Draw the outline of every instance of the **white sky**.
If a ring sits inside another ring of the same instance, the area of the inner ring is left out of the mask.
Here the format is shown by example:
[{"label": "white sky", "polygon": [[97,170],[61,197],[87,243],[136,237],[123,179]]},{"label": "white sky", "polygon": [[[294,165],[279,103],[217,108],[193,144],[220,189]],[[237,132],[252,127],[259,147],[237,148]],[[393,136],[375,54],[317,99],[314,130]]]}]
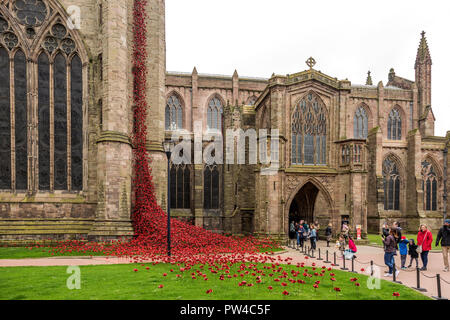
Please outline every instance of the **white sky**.
[{"label": "white sky", "polygon": [[365,84],[367,71],[371,71],[374,85],[381,81],[386,85],[389,69],[393,67],[397,75],[414,81],[414,63],[420,39],[420,31],[425,30],[433,62],[432,81],[432,106],[436,118],[435,135],[444,136],[450,125],[445,119],[450,120],[449,84],[447,80],[450,72],[450,0],[388,0],[367,1],[346,0],[342,1],[326,0],[166,0],[167,70],[189,72],[196,66],[199,73],[212,73],[230,75],[237,69],[239,75],[270,78],[271,74],[290,74],[308,69],[304,61],[312,55],[317,62],[315,69],[338,79],[348,78],[353,84]]}]

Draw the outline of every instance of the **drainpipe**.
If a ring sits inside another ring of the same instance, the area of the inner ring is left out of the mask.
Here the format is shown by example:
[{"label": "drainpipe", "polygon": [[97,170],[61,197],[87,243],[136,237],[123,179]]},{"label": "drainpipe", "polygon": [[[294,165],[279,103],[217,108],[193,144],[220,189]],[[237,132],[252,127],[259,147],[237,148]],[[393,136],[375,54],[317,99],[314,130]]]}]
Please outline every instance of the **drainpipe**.
[{"label": "drainpipe", "polygon": [[444,164],[444,175],[443,182],[444,186],[443,195],[443,213],[444,221],[447,217],[447,162],[448,149],[446,146],[443,152]]}]

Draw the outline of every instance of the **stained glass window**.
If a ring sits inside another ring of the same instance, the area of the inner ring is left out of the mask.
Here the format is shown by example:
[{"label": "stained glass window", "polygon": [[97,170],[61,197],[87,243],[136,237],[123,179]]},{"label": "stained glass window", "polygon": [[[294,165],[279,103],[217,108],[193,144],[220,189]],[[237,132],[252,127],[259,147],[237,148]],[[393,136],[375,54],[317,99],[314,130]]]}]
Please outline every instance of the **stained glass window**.
[{"label": "stained glass window", "polygon": [[28,143],[27,134],[28,130],[27,89],[27,74],[26,59],[24,53],[20,50],[15,54],[14,63],[14,76],[15,110],[15,157],[16,179],[16,189],[21,190],[27,190],[28,184]]},{"label": "stained glass window", "polygon": [[38,125],[39,147],[39,190],[50,190],[50,115],[49,110],[50,100],[49,96],[50,92],[49,77],[49,60],[46,53],[41,53],[38,60]]},{"label": "stained glass window", "polygon": [[[0,14],[0,189],[15,189],[19,191],[34,191],[34,185],[40,190],[82,190],[83,172],[83,70],[82,61],[77,50],[74,32],[65,26],[66,19],[57,16],[58,12],[50,8],[51,3],[40,0],[15,0],[4,8],[12,10],[7,17]],[[33,40],[38,31],[42,31],[42,42]],[[55,18],[42,29],[51,12]],[[37,67],[37,79],[32,78],[33,70],[30,66]],[[37,128],[37,135],[29,135],[29,128]],[[23,23],[24,27],[12,28],[14,23]],[[28,99],[33,92],[37,93],[36,99]],[[32,52],[41,52],[35,59]],[[29,172],[36,172],[36,176],[29,176]],[[23,32],[20,38],[17,32]],[[9,21],[9,17],[13,17],[13,21]]]},{"label": "stained glass window", "polygon": [[387,157],[383,163],[383,173],[384,195],[384,210],[400,210],[400,177],[398,168],[396,163],[391,157]]},{"label": "stained glass window", "polygon": [[207,111],[207,125],[208,129],[213,129],[222,130],[222,119],[223,109],[221,101],[216,97],[214,97],[209,101]]},{"label": "stained glass window", "polygon": [[83,184],[82,178],[83,176],[83,125],[82,102],[82,66],[80,58],[76,55],[72,58],[71,69],[71,184],[72,190],[82,190]]},{"label": "stained glass window", "polygon": [[175,130],[183,128],[183,109],[179,99],[174,93],[168,99],[166,104],[165,113],[165,130]]},{"label": "stained glass window", "polygon": [[11,189],[11,126],[10,111],[11,113],[10,104],[10,65],[8,51],[0,46],[0,189]]},{"label": "stained glass window", "polygon": [[393,140],[401,140],[402,134],[402,121],[401,117],[400,112],[397,108],[394,108],[390,113],[388,119],[387,127],[388,131],[388,139]]},{"label": "stained glass window", "polygon": [[437,175],[434,168],[432,164],[426,160],[422,162],[422,187],[424,200],[423,198],[423,204],[424,210],[431,211],[437,211]]},{"label": "stained glass window", "polygon": [[55,190],[63,190],[67,189],[67,89],[66,85],[67,81],[66,76],[66,60],[62,54],[58,54],[55,59],[54,66],[54,150],[55,172],[55,176],[54,180]]},{"label": "stained glass window", "polygon": [[366,139],[368,134],[368,118],[367,113],[364,107],[360,106],[356,111],[354,117],[354,138],[359,139]]},{"label": "stained glass window", "polygon": [[293,164],[316,165],[326,165],[326,142],[327,124],[326,111],[325,107],[319,98],[315,94],[311,93],[303,99],[297,105],[292,116],[291,129],[292,145],[291,143],[292,153],[291,160]]}]

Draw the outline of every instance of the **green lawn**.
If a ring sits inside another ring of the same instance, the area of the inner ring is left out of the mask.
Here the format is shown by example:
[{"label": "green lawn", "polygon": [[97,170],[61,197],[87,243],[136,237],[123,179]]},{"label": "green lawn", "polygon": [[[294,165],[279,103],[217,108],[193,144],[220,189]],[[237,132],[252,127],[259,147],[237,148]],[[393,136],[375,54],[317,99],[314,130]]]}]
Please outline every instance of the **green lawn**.
[{"label": "green lawn", "polygon": [[[382,246],[383,244],[382,245],[381,235],[379,234],[368,234],[368,238],[370,243],[372,244],[376,244]],[[432,250],[440,250],[441,248],[440,246],[438,247],[435,246],[435,242],[437,234],[438,233],[433,233]],[[402,235],[405,236],[407,240],[411,239],[415,239],[414,240],[417,245],[417,234],[406,234]]]},{"label": "green lawn", "polygon": [[[105,255],[101,252],[96,252],[92,251],[80,252],[76,251],[72,252],[55,252],[51,247],[39,248],[33,247],[30,251],[29,247],[0,247],[0,259],[12,259],[35,258],[49,257],[60,256],[100,256]],[[263,253],[267,252],[274,253],[284,250],[282,248],[270,247],[259,247],[258,250]]]},{"label": "green lawn", "polygon": [[[389,300],[396,299],[408,300],[427,299],[429,298],[407,287],[382,280],[380,289],[369,290],[366,285],[367,276],[345,272],[338,270],[332,270],[336,281],[332,283],[330,272],[326,271],[323,277],[313,275],[310,279],[302,275],[305,268],[301,268],[291,265],[282,265],[284,271],[288,272],[288,276],[277,282],[273,280],[283,273],[265,270],[262,263],[257,265],[257,271],[250,270],[247,274],[237,271],[238,265],[231,266],[230,275],[238,274],[238,277],[227,278],[227,274],[223,270],[213,274],[206,265],[202,269],[198,265],[189,270],[181,273],[179,266],[167,264],[154,265],[150,264],[127,264],[125,265],[80,266],[81,282],[81,289],[68,290],[66,282],[71,275],[67,273],[67,267],[8,267],[0,268],[0,300],[39,299],[62,300],[79,299],[83,300],[98,299],[112,300],[141,299],[161,299],[165,300],[188,299],[198,300],[221,299],[230,300],[251,299],[262,300],[285,299],[306,299],[310,300],[319,299],[356,299],[374,300],[385,299]],[[260,270],[266,275],[261,277],[262,282],[258,284],[255,280],[258,273],[252,276],[251,272],[256,272]],[[197,275],[196,279],[192,279],[191,272],[201,271],[209,279],[205,281],[202,276]],[[306,284],[292,283],[288,281],[289,278],[306,280]],[[242,279],[252,284],[252,287],[237,285]],[[354,276],[361,285],[357,287],[350,280]],[[291,275],[290,270],[298,270],[302,272],[297,276]],[[311,267],[307,269],[311,275],[322,270],[318,268],[314,272]],[[321,282],[318,289],[312,288],[317,279]],[[400,297],[395,299],[392,295],[393,292],[400,292]],[[341,292],[336,294],[333,287],[339,287]],[[285,290],[289,292],[288,297],[281,294]],[[222,272],[225,276],[224,280],[219,280]],[[281,282],[286,282],[288,286],[282,287]],[[205,293],[209,289],[214,290],[209,294]],[[269,277],[269,273],[274,273],[273,277]],[[273,290],[268,290],[269,286],[273,286]],[[175,272],[169,272],[172,267]],[[178,279],[177,274],[183,275]],[[157,288],[162,284],[164,288]],[[167,276],[162,275],[167,272]]]}]

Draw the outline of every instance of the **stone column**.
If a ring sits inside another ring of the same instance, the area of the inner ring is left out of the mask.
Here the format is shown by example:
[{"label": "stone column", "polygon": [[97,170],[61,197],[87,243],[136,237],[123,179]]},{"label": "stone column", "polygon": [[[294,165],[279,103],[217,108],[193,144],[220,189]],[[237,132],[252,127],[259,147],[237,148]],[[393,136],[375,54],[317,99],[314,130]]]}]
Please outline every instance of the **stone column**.
[{"label": "stone column", "polygon": [[367,195],[368,203],[367,208],[368,212],[367,215],[368,231],[373,232],[378,232],[382,223],[381,219],[381,215],[384,210],[384,194],[382,170],[382,164],[383,158],[382,147],[383,139],[380,127],[378,126],[369,131],[367,146],[369,153],[369,161],[370,165],[368,170],[369,174],[368,179],[368,191]]},{"label": "stone column", "polygon": [[423,191],[421,185],[421,160],[422,156],[421,147],[421,136],[419,130],[416,129],[409,132],[407,137],[408,147],[406,178],[406,207],[407,229],[410,230],[417,230],[419,226],[419,222],[418,218],[424,214],[423,209]]},{"label": "stone column", "polygon": [[129,38],[130,10],[131,0],[126,1],[120,0],[110,0],[103,3],[102,53],[103,59],[103,121],[101,134],[97,141],[98,155],[97,174],[98,178],[97,187],[97,196],[98,202],[96,214],[96,220],[92,229],[88,236],[92,239],[107,240],[122,237],[129,237],[134,235],[130,218],[132,161],[132,149],[130,141],[131,127],[131,104],[129,87],[131,63],[129,47],[131,43]]}]

